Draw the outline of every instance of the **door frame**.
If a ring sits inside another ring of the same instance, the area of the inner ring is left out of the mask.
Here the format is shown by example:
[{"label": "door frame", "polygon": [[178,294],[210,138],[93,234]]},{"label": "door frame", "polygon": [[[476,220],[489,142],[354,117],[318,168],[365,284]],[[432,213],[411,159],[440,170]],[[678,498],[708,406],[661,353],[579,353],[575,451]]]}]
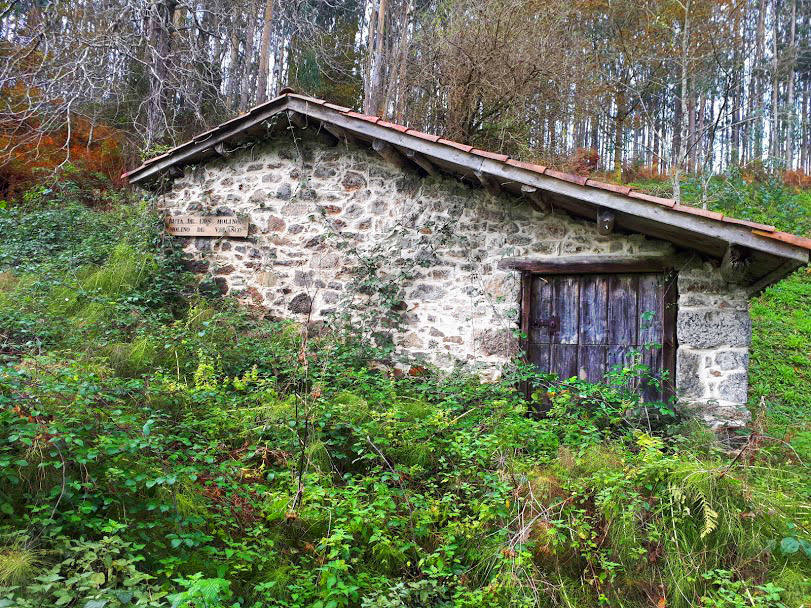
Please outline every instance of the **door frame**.
[{"label": "door frame", "polygon": [[[573,263],[568,259],[557,263],[553,260],[545,260],[541,262],[524,262],[520,271],[520,347],[524,361],[528,363],[532,280],[534,276],[553,275],[655,273],[664,274],[663,297],[663,316],[662,371],[669,371],[669,379],[663,387],[663,398],[668,399],[676,396],[676,355],[678,347],[676,327],[678,311],[678,272],[672,265],[663,259],[653,259],[633,261],[598,261],[593,259],[587,262]],[[520,389],[529,399],[531,390],[528,382],[524,382]]]}]

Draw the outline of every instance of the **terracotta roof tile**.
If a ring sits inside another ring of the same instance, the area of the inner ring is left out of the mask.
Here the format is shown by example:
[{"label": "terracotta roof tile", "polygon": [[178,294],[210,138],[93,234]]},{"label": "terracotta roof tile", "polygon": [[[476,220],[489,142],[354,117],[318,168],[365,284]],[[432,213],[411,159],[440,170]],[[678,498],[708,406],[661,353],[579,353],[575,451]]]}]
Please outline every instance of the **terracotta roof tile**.
[{"label": "terracotta roof tile", "polygon": [[510,156],[502,154],[474,148],[474,149],[470,151],[474,154],[487,158],[504,162],[508,160]]},{"label": "terracotta roof tile", "polygon": [[221,129],[221,126],[218,126],[197,135],[191,141],[197,142],[201,141],[205,139],[213,133]]},{"label": "terracotta roof tile", "polygon": [[319,105],[323,105],[327,104],[325,100],[311,97],[295,93],[289,93],[288,95],[305,101]]},{"label": "terracotta roof tile", "polygon": [[377,124],[380,126],[387,128],[392,129],[401,133],[404,133],[408,131],[408,127],[390,122],[380,119]]},{"label": "terracotta roof tile", "polygon": [[547,169],[545,174],[551,177],[561,180],[581,185],[585,185],[588,179],[587,177],[563,172],[551,169]]},{"label": "terracotta roof tile", "polygon": [[751,231],[757,235],[767,237],[800,247],[811,250],[811,239],[779,231],[773,232],[764,231],[755,229]]},{"label": "terracotta roof tile", "polygon": [[776,232],[776,226],[767,225],[747,220],[735,218],[724,216],[724,222],[742,225],[751,228],[768,232]]},{"label": "terracotta roof tile", "polygon": [[507,159],[507,164],[512,166],[542,174],[548,169],[545,166],[526,162],[514,159]]},{"label": "terracotta roof tile", "polygon": [[586,183],[587,186],[593,187],[625,195],[629,195],[632,190],[633,189],[627,186],[618,185],[610,183],[598,181],[599,180],[588,179]]},{"label": "terracotta roof tile", "polygon": [[344,113],[352,111],[351,110],[351,108],[346,107],[327,102],[326,101],[323,105],[328,108]]},{"label": "terracotta roof tile", "polygon": [[723,220],[724,216],[720,213],[685,205],[675,204],[672,209],[681,212],[704,217],[715,220]]},{"label": "terracotta roof tile", "polygon": [[441,137],[437,142],[461,150],[465,152],[470,152],[473,150],[473,146],[467,145],[457,142],[450,140],[445,139]]},{"label": "terracotta roof tile", "polygon": [[643,192],[634,191],[632,190],[628,195],[629,197],[650,202],[669,207],[675,207],[675,200],[661,197],[654,196]]},{"label": "terracotta roof tile", "polygon": [[169,156],[177,150],[184,144],[180,144],[182,145],[171,149],[164,153],[160,155],[151,158],[145,161],[142,166],[145,166],[153,164],[162,159]]},{"label": "terracotta roof tile", "polygon": [[371,116],[352,111],[342,113],[345,115],[350,117],[359,119],[367,121],[367,122],[376,123],[380,121],[380,117]]},{"label": "terracotta roof tile", "polygon": [[440,138],[439,136],[431,134],[426,133],[412,129],[407,129],[406,134],[433,142],[437,142]]}]

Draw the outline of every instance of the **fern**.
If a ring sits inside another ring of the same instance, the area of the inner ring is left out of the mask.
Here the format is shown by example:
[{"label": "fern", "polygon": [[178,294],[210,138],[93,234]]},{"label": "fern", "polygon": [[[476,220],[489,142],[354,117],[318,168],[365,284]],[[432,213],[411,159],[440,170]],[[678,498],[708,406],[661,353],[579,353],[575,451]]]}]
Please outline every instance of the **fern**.
[{"label": "fern", "polygon": [[704,493],[696,489],[697,501],[701,508],[703,516],[703,524],[700,536],[702,540],[715,530],[718,528],[718,520],[719,514],[710,506]]}]

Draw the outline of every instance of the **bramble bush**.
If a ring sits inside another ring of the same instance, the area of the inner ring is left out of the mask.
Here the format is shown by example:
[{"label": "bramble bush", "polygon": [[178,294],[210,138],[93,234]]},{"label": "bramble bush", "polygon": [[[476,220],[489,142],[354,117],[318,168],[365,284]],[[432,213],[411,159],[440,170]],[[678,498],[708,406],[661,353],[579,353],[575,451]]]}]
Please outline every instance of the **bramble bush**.
[{"label": "bramble bush", "polygon": [[[810,595],[811,556],[808,471],[779,442],[767,450],[751,445],[738,457],[730,456],[707,431],[680,417],[674,403],[642,404],[636,386],[646,370],[636,365],[614,370],[598,385],[540,375],[516,361],[500,383],[484,384],[464,373],[417,368],[398,375],[380,350],[337,330],[311,335],[297,324],[256,319],[229,300],[207,294],[184,271],[175,247],[160,237],[160,224],[147,207],[132,202],[100,212],[43,200],[6,222],[0,256],[6,273],[0,285],[0,334],[4,339],[0,383],[0,606],[106,608],[126,606],[200,607],[499,606],[804,606]],[[32,240],[28,217],[55,231],[44,252]],[[528,402],[516,387],[527,381],[534,397]]]}]

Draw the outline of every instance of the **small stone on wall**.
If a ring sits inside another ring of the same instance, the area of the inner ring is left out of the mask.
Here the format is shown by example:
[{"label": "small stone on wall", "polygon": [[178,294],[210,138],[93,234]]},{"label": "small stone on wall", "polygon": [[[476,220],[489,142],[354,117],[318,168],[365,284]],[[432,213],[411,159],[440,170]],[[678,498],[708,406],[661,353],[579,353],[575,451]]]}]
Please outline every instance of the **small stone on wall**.
[{"label": "small stone on wall", "polygon": [[310,296],[305,293],[300,293],[292,299],[288,307],[291,312],[301,314],[307,314],[311,311],[312,302]]}]

